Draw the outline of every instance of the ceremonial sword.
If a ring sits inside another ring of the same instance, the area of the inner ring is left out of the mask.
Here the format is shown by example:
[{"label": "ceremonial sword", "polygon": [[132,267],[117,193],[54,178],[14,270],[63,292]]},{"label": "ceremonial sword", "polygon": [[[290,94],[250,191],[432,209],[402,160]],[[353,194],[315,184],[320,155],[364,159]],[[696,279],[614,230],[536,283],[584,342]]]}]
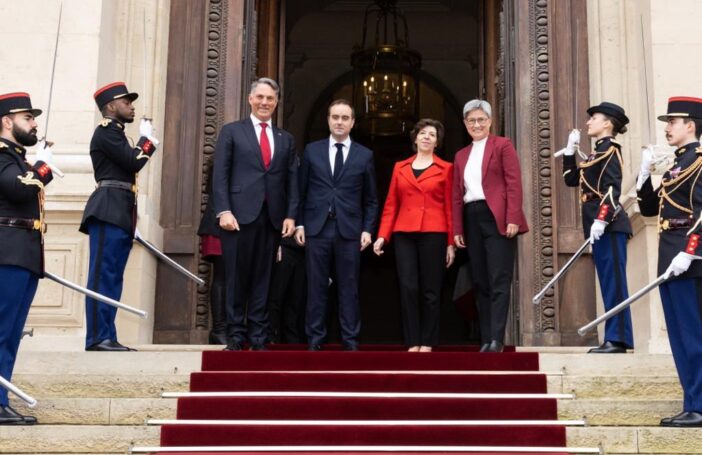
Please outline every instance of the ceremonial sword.
[{"label": "ceremonial sword", "polygon": [[197,283],[200,287],[206,284],[203,280],[169,257],[150,242],[143,238],[137,229],[135,233],[134,240],[143,246],[156,257],[178,272]]},{"label": "ceremonial sword", "polygon": [[143,319],[146,319],[148,315],[145,311],[127,305],[91,290],[78,285],[61,277],[45,271],[44,276],[60,284],[76,291],[84,294],[94,299],[109,305],[137,315]]},{"label": "ceremonial sword", "polygon": [[[588,246],[592,243],[592,238],[589,237],[551,280],[546,285],[540,292],[533,297],[533,303],[538,304],[543,298],[548,290],[555,285],[555,284],[567,271],[586,250]],[[622,208],[621,200],[620,203],[617,207],[613,215],[613,219],[618,215]]]},{"label": "ceremonial sword", "polygon": [[[54,144],[47,140],[48,134],[48,129],[51,109],[53,90],[57,55],[61,25],[62,13],[62,4],[60,4],[58,22],[53,59],[52,69],[50,81],[50,89],[46,112],[46,120],[44,130],[44,135],[43,139],[47,147]],[[62,178],[64,177],[64,173],[59,168],[52,164],[49,164],[49,168],[57,175]]]},{"label": "ceremonial sword", "polygon": [[37,400],[31,396],[24,392],[18,387],[0,375],[0,386],[13,393],[23,401],[31,408],[32,408],[37,404]]}]

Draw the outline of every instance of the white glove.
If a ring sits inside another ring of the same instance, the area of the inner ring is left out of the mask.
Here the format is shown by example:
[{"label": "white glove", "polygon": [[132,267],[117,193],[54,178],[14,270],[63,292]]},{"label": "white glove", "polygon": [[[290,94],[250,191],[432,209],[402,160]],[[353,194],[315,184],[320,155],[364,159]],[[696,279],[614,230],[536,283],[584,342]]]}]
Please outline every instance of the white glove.
[{"label": "white glove", "polygon": [[678,276],[687,271],[689,268],[693,260],[696,259],[696,256],[691,255],[683,251],[678,253],[673,259],[670,265],[663,276],[667,279],[673,276]]},{"label": "white glove", "polygon": [[141,119],[139,130],[141,136],[149,138],[149,137],[153,135],[153,126],[150,120],[146,119]]},{"label": "white glove", "polygon": [[639,174],[637,178],[637,186],[636,184],[637,191],[641,189],[646,180],[650,177],[651,173],[651,169],[653,162],[654,156],[654,152],[653,145],[649,145],[642,149],[642,158],[640,170]]},{"label": "white glove", "polygon": [[580,131],[574,128],[569,134],[566,149],[567,149],[566,154],[569,155],[574,155],[575,145],[579,144],[580,140]]},{"label": "white glove", "polygon": [[601,238],[605,231],[606,227],[608,223],[601,220],[594,220],[591,226],[590,235],[590,243],[593,244]]},{"label": "white glove", "polygon": [[141,235],[139,230],[138,227],[135,227],[134,237],[135,239],[139,237],[140,238],[144,238]]},{"label": "white glove", "polygon": [[50,145],[49,147],[45,141],[41,141],[38,146],[36,153],[36,161],[42,161],[50,166],[53,164],[53,152]]}]

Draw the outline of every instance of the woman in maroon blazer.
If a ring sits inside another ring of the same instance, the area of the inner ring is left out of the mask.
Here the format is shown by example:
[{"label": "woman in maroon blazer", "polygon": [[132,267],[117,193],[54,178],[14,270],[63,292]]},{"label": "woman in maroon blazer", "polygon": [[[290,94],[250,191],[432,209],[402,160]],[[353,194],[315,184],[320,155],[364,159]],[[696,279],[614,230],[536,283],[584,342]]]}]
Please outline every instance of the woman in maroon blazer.
[{"label": "woman in maroon blazer", "polygon": [[452,184],[452,164],[434,155],[434,151],[441,145],[444,133],[443,125],[434,119],[421,119],[410,133],[416,155],[395,164],[382,216],[378,237],[373,247],[376,254],[381,255],[384,247],[394,233],[397,271],[400,288],[403,330],[406,344],[412,352],[430,352],[439,340],[439,310],[444,267],[448,268],[453,262],[455,255],[452,232],[451,192]]},{"label": "woman in maroon blazer", "polygon": [[528,231],[527,222],[522,209],[522,195],[521,174],[517,153],[509,138],[490,135],[491,119],[491,105],[485,101],[472,99],[464,107],[463,112],[466,129],[473,140],[472,144],[458,151],[454,160],[453,195],[453,229],[456,246],[467,249],[472,277],[475,284],[481,335],[481,352],[502,352],[505,330],[509,307],[511,286],[516,249],[516,236]]}]

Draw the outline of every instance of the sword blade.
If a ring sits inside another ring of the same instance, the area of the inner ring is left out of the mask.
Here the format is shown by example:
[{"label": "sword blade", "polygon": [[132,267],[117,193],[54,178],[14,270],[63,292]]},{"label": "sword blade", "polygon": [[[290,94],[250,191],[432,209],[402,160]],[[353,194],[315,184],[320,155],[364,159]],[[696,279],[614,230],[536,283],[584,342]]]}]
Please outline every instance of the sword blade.
[{"label": "sword blade", "polygon": [[0,375],[0,386],[13,393],[23,401],[31,408],[32,408],[37,404],[37,400],[23,391],[18,387]]},{"label": "sword blade", "polygon": [[588,238],[581,246],[558,272],[537,295],[533,299],[533,304],[538,304],[543,298],[548,290],[555,285],[555,284],[567,271],[575,262],[586,250],[590,244],[590,240]]},{"label": "sword blade", "polygon": [[145,311],[135,308],[88,289],[71,282],[61,277],[45,271],[44,275],[48,278],[71,289],[84,294],[94,299],[104,303],[137,315],[143,319],[146,319],[148,315]]},{"label": "sword blade", "polygon": [[195,275],[184,267],[173,260],[144,238],[137,232],[134,239],[154,255],[172,268],[201,286],[205,284],[204,280]]},{"label": "sword blade", "polygon": [[631,296],[594,320],[578,329],[577,331],[580,336],[582,336],[590,330],[600,324],[606,321],[627,308],[666,280],[665,275],[661,275],[652,282],[648,284]]},{"label": "sword blade", "polygon": [[56,36],[51,74],[50,81],[50,88],[46,111],[44,133],[45,140],[48,136],[48,129],[51,110],[52,99],[54,83],[56,63],[57,59],[57,54],[59,42],[59,38],[61,26],[62,14],[62,4],[61,2],[59,11],[58,22]]}]

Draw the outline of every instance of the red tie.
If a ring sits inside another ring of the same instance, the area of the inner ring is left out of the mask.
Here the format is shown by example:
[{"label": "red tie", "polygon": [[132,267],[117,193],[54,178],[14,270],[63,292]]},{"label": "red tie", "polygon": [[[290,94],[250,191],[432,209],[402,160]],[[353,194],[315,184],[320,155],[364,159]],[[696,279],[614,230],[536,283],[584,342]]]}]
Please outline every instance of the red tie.
[{"label": "red tie", "polygon": [[270,165],[271,159],[271,152],[270,143],[266,131],[267,123],[260,123],[261,128],[260,141],[260,146],[263,160],[265,168],[268,169]]}]

